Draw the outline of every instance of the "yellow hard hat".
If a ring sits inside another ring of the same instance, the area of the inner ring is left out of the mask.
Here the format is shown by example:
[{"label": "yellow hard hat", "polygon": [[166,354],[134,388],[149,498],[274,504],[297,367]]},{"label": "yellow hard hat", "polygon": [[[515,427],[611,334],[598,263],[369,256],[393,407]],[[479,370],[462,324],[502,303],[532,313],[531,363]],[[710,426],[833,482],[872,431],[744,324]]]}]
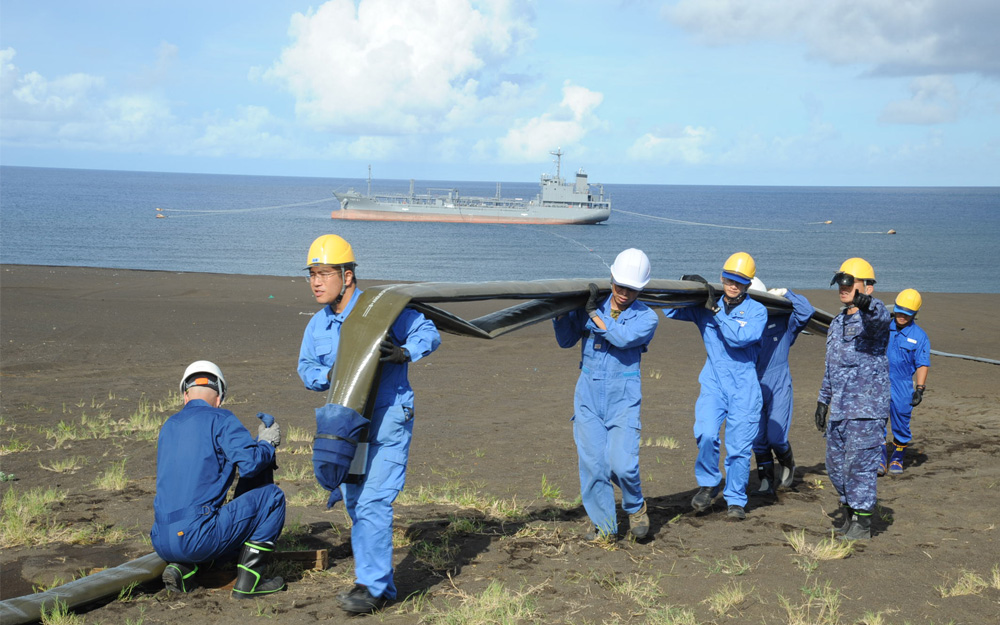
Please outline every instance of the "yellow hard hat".
[{"label": "yellow hard hat", "polygon": [[314,240],[309,249],[307,260],[307,269],[315,265],[331,265],[336,266],[356,263],[355,258],[351,245],[340,236],[331,234],[321,236]]},{"label": "yellow hard hat", "polygon": [[725,263],[723,267],[723,276],[741,283],[749,285],[754,277],[756,268],[754,259],[748,254],[744,252],[739,252],[730,256]]},{"label": "yellow hard hat", "polygon": [[922,298],[918,291],[914,289],[904,289],[897,297],[895,301],[894,312],[914,316],[919,310],[922,304]]},{"label": "yellow hard hat", "polygon": [[843,262],[839,270],[831,281],[831,285],[837,283],[843,286],[852,286],[855,280],[862,280],[875,283],[875,274],[872,265],[863,259],[858,257],[854,257]]}]

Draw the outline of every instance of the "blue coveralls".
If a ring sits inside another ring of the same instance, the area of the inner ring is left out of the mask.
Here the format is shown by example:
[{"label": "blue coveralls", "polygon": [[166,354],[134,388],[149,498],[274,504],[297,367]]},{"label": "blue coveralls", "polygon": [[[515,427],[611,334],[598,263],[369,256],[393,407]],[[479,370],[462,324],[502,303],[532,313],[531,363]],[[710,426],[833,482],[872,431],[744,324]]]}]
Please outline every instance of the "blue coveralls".
[{"label": "blue coveralls", "polygon": [[840,502],[855,510],[873,511],[877,500],[877,472],[884,440],[884,428],[889,408],[890,395],[887,351],[890,314],[880,299],[872,298],[869,311],[860,311],[850,315],[843,311],[832,320],[828,333],[825,372],[818,398],[819,402],[829,405],[826,462],[827,472],[840,497]]},{"label": "blue coveralls", "polygon": [[888,354],[891,389],[890,417],[893,439],[898,444],[908,444],[912,439],[910,424],[912,412],[913,376],[918,367],[930,367],[930,343],[926,332],[913,321],[900,330],[893,319],[890,324]]},{"label": "blue coveralls", "polygon": [[[368,453],[365,475],[360,483],[341,485],[346,508],[352,520],[352,547],[355,560],[356,583],[365,585],[373,597],[396,598],[392,560],[393,503],[404,485],[414,417],[414,394],[407,377],[408,364],[383,363],[371,422],[369,426]],[[328,305],[316,314],[306,327],[300,351],[298,373],[309,390],[324,391],[329,388],[328,374],[335,364],[342,325],[353,309],[362,291],[357,288],[343,312],[338,314]],[[440,336],[434,324],[417,311],[406,307],[390,328],[391,340],[408,351],[412,363],[433,352],[440,345]]]},{"label": "blue coveralls", "polygon": [[637,513],[644,505],[639,468],[641,385],[640,360],[658,325],[658,318],[653,310],[636,300],[615,319],[610,314],[610,296],[596,311],[608,329],[602,331],[581,308],[553,320],[557,344],[567,349],[581,341],[581,370],[574,396],[573,432],[577,447],[582,501],[590,519],[600,532],[609,535],[617,534],[614,483],[622,490],[622,507],[627,514]]},{"label": "blue coveralls", "polygon": [[156,494],[154,501],[154,522],[150,535],[154,550],[167,562],[193,564],[236,556],[245,541],[264,542],[275,541],[282,531],[285,515],[285,494],[274,483],[262,483],[238,495],[228,504],[223,504],[238,467],[241,484],[269,470],[275,458],[275,449],[270,443],[256,440],[232,412],[213,407],[204,400],[194,398],[163,424],[158,437]]},{"label": "blue coveralls", "polygon": [[719,467],[720,429],[725,422],[726,432],[725,486],[724,497],[728,505],[746,506],[747,501],[746,488],[748,483],[751,447],[758,430],[761,416],[762,394],[756,371],[756,365],[762,334],[767,321],[767,309],[749,296],[727,313],[723,296],[716,302],[720,309],[716,314],[701,306],[663,310],[667,318],[693,322],[698,326],[706,348],[707,360],[699,376],[701,391],[696,403],[694,433],[699,450],[695,466],[696,482],[702,487],[715,487],[723,480]]},{"label": "blue coveralls", "polygon": [[756,369],[761,388],[763,404],[761,421],[753,445],[754,454],[769,454],[772,449],[780,456],[787,453],[789,449],[788,434],[793,412],[793,389],[788,357],[790,349],[800,332],[805,328],[815,309],[806,298],[788,290],[785,296],[792,304],[791,315],[770,315],[764,329]]}]

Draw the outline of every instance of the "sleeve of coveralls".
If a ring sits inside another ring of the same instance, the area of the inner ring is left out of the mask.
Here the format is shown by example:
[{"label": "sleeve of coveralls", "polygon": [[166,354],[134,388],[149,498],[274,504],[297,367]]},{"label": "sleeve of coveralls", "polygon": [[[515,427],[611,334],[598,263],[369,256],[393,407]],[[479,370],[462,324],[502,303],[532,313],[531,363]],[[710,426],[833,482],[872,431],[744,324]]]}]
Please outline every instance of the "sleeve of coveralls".
[{"label": "sleeve of coveralls", "polygon": [[553,318],[553,325],[557,342],[561,348],[568,348],[572,347],[579,341],[583,334],[584,323],[583,320],[583,309],[576,309],[560,317]]},{"label": "sleeve of coveralls", "polygon": [[739,348],[748,346],[760,340],[767,322],[767,311],[763,305],[751,306],[745,319],[738,320],[726,314],[724,308],[719,310],[714,316],[719,325],[723,339],[729,346]]},{"label": "sleeve of coveralls", "polygon": [[792,303],[792,312],[789,323],[789,329],[792,338],[790,344],[793,344],[799,333],[803,330],[814,313],[815,309],[805,297],[788,290],[785,296]]},{"label": "sleeve of coveralls", "polygon": [[890,313],[881,300],[873,298],[868,311],[861,310],[860,312],[863,323],[863,333],[866,337],[871,338],[888,334],[891,321]]},{"label": "sleeve of coveralls", "polygon": [[256,441],[235,415],[231,414],[220,420],[221,431],[217,433],[218,443],[228,459],[239,469],[240,475],[250,477],[271,466],[275,458],[275,448],[269,443]]},{"label": "sleeve of coveralls", "polygon": [[392,334],[400,338],[402,348],[406,349],[410,356],[410,362],[415,362],[436,350],[440,344],[440,334],[433,322],[429,320],[416,310],[406,307],[401,313],[392,327]]},{"label": "sleeve of coveralls", "polygon": [[930,367],[930,350],[931,348],[929,338],[925,333],[921,338],[917,347],[915,357],[915,361],[914,363],[917,368],[922,367]]},{"label": "sleeve of coveralls", "polygon": [[829,378],[829,367],[825,365],[824,371],[824,375],[818,397],[818,401],[824,404],[829,405],[832,399],[832,390]]},{"label": "sleeve of coveralls", "polygon": [[697,322],[696,312],[697,308],[696,306],[689,306],[681,308],[664,308],[663,311],[664,316],[671,319],[686,321]]},{"label": "sleeve of coveralls", "polygon": [[609,317],[605,322],[607,326],[607,331],[595,330],[595,334],[602,334],[609,343],[621,349],[629,349],[648,344],[651,340],[658,324],[658,318],[654,311],[648,309],[628,323],[622,323]]},{"label": "sleeve of coveralls", "polygon": [[329,389],[329,382],[328,378],[330,367],[323,366],[315,351],[312,328],[317,317],[314,317],[306,327],[301,345],[297,370],[302,381],[307,389],[315,391],[323,391]]}]

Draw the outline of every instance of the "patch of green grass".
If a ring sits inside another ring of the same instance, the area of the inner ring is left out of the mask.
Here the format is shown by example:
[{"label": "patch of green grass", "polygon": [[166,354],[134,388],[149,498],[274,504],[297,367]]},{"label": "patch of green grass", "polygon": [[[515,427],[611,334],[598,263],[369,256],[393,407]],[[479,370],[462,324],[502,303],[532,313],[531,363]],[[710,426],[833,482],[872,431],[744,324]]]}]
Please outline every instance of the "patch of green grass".
[{"label": "patch of green grass", "polygon": [[449,601],[443,610],[436,610],[425,617],[424,622],[433,625],[517,625],[538,620],[536,601],[532,591],[512,592],[497,581],[493,581],[480,595],[470,595],[459,590],[457,602]]},{"label": "patch of green grass", "polygon": [[947,584],[936,587],[942,598],[958,596],[978,595],[991,585],[984,578],[974,572],[963,570],[957,580],[950,587]]},{"label": "patch of green grass", "polygon": [[752,589],[748,590],[744,589],[742,583],[731,583],[731,584],[713,594],[703,601],[709,606],[711,611],[721,616],[725,615],[748,600]]},{"label": "patch of green grass", "polygon": [[83,625],[85,622],[84,617],[76,614],[70,611],[67,604],[57,600],[51,609],[44,605],[40,609],[42,625]]},{"label": "patch of green grass", "polygon": [[409,547],[410,553],[417,562],[434,571],[446,571],[455,567],[457,557],[459,553],[459,547],[451,543],[448,534],[442,534],[438,540],[415,540]]},{"label": "patch of green grass", "polygon": [[841,620],[840,607],[842,599],[839,591],[831,587],[830,581],[821,585],[814,583],[803,587],[802,592],[805,598],[805,603],[795,604],[783,596],[779,595],[779,602],[786,612],[788,625],[840,625]]},{"label": "patch of green grass", "polygon": [[542,498],[554,501],[559,499],[561,496],[561,489],[549,483],[545,474],[543,474],[541,480],[541,494]]},{"label": "patch of green grass", "polygon": [[280,470],[282,479],[292,481],[302,481],[313,477],[313,466],[310,464],[300,463],[288,465],[283,463]]},{"label": "patch of green grass", "polygon": [[16,481],[17,479],[14,474],[7,474],[0,470],[0,482]]},{"label": "patch of green grass", "polygon": [[677,440],[671,437],[665,436],[660,436],[662,437],[650,438],[645,439],[642,444],[645,447],[659,447],[673,450],[674,449],[678,449],[680,446]]},{"label": "patch of green grass", "polygon": [[307,507],[320,505],[325,506],[331,494],[317,485],[313,485],[309,488],[301,489],[290,497],[287,497],[287,503],[291,506],[298,506]]},{"label": "patch of green grass", "polygon": [[121,461],[115,462],[103,473],[96,478],[93,483],[95,487],[101,490],[106,490],[114,492],[119,492],[124,491],[129,482],[128,478],[125,471],[125,464],[126,460],[122,459]]},{"label": "patch of green grass", "polygon": [[15,453],[29,450],[31,449],[31,445],[12,437],[10,440],[0,445],[0,456],[2,456],[11,453]]},{"label": "patch of green grass", "polygon": [[0,506],[0,546],[7,547],[26,545],[34,545],[60,539],[65,532],[64,527],[56,523],[51,508],[52,504],[61,501],[66,497],[66,493],[58,489],[32,489],[21,495],[13,486],[4,493]]},{"label": "patch of green grass", "polygon": [[662,574],[649,575],[644,573],[622,574],[616,571],[595,576],[595,581],[602,587],[633,601],[639,606],[645,609],[651,608],[660,603],[663,595],[659,585]]},{"label": "patch of green grass", "polygon": [[429,504],[451,505],[462,508],[471,508],[480,512],[488,518],[507,520],[521,520],[527,517],[527,512],[517,504],[516,498],[508,500],[482,495],[480,491],[481,485],[454,480],[435,487],[421,486],[415,489],[407,489],[400,493],[397,503],[404,506],[408,505]]},{"label": "patch of green grass", "polygon": [[77,456],[66,457],[55,460],[49,465],[45,465],[39,462],[39,467],[45,470],[57,473],[67,473],[71,474],[82,468],[84,459]]},{"label": "patch of green grass", "polygon": [[481,520],[471,518],[450,516],[449,524],[446,531],[450,534],[457,535],[462,535],[479,534],[483,532],[485,525]]},{"label": "patch of green grass", "polygon": [[[709,574],[721,574],[735,576],[744,575],[752,570],[750,563],[740,559],[734,553],[726,558],[716,559],[713,563],[709,565]],[[695,558],[700,561],[700,558]]]}]

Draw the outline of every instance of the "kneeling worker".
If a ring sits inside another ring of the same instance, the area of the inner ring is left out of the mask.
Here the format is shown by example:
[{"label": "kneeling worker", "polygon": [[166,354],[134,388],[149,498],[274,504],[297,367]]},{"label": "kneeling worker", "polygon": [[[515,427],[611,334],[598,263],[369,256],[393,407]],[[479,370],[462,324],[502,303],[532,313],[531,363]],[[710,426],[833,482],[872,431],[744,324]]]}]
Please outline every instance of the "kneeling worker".
[{"label": "kneeling worker", "polygon": [[[275,449],[280,443],[280,428],[269,415],[258,414],[262,420],[256,441],[232,412],[220,408],[226,396],[226,382],[219,367],[208,361],[196,361],[187,368],[179,384],[185,407],[165,422],[158,436],[156,494],[154,502],[155,519],[150,535],[155,552],[168,563],[162,577],[169,592],[187,592],[194,589],[193,575],[197,572],[199,563],[233,558],[239,550],[238,573],[232,593],[234,598],[257,597],[282,590],[285,582],[279,577],[265,579],[260,575],[267,555],[273,551],[285,520],[285,495],[273,482],[272,468],[275,460]],[[238,468],[240,476],[234,499],[225,505],[225,498]]]}]

